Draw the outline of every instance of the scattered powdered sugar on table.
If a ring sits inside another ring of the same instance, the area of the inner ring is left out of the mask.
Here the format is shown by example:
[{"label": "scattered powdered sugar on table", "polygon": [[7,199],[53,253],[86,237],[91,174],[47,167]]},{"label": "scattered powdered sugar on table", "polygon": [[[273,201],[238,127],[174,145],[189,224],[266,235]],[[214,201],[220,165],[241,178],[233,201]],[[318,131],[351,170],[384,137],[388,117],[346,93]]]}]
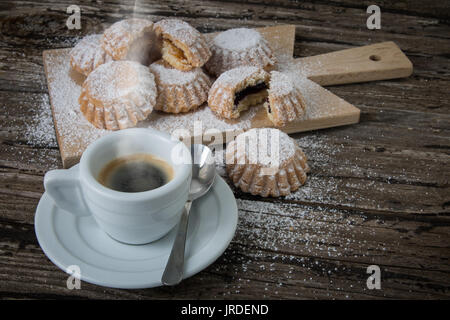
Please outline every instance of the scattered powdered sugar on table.
[{"label": "scattered powdered sugar on table", "polygon": [[[239,212],[239,217],[236,235],[230,246],[220,259],[225,263],[217,263],[213,267],[216,272],[225,271],[233,273],[233,280],[226,287],[223,295],[231,295],[245,291],[251,282],[263,283],[265,297],[275,296],[293,280],[299,287],[312,288],[317,284],[318,288],[325,281],[329,281],[328,288],[336,294],[336,290],[344,290],[348,292],[351,287],[366,288],[363,280],[357,278],[345,284],[333,282],[336,273],[338,278],[344,273],[351,274],[355,271],[340,263],[340,259],[351,261],[357,259],[369,259],[375,254],[380,254],[387,250],[391,244],[381,242],[376,237],[376,229],[368,228],[365,224],[368,218],[365,214],[327,206],[334,203],[336,195],[343,192],[338,186],[338,181],[332,177],[322,178],[321,173],[326,167],[333,166],[345,150],[343,146],[336,142],[333,137],[321,132],[315,132],[295,138],[295,142],[308,156],[311,169],[306,184],[289,196],[270,200],[247,195],[234,188],[225,171],[223,149],[215,152],[218,171],[227,181],[236,193]],[[325,297],[329,294],[326,290],[320,290]],[[263,273],[263,279],[258,271],[272,271]],[[323,207],[316,203],[325,203]]]},{"label": "scattered powdered sugar on table", "polygon": [[[239,210],[239,217],[236,235],[230,246],[220,259],[226,263],[216,263],[213,267],[216,272],[224,271],[231,272],[233,276],[233,281],[229,283],[223,295],[230,295],[246,289],[248,283],[255,281],[259,283],[264,282],[264,290],[267,296],[276,296],[278,291],[293,281],[299,286],[314,287],[315,282],[320,283],[328,281],[330,290],[343,290],[342,284],[333,284],[334,274],[340,275],[345,272],[352,273],[345,265],[341,265],[336,259],[358,259],[385,250],[384,244],[369,239],[375,235],[375,230],[362,226],[366,219],[364,215],[349,216],[347,211],[330,208],[304,205],[293,203],[272,203],[255,199],[237,199]],[[364,283],[365,279],[357,279],[345,285],[365,288]],[[260,271],[270,271],[270,273],[264,272],[262,276]]]},{"label": "scattered powdered sugar on table", "polygon": [[42,95],[40,103],[34,115],[32,120],[27,124],[26,129],[25,136],[27,140],[28,144],[33,146],[50,147],[57,147],[56,137],[53,122],[52,114],[51,109],[47,95]]},{"label": "scattered powdered sugar on table", "polygon": [[328,137],[320,134],[312,135],[304,136],[296,140],[299,146],[305,153],[308,159],[308,164],[310,165],[311,171],[305,184],[297,190],[286,197],[286,200],[325,202],[331,199],[337,188],[336,182],[332,177],[324,179],[314,174],[323,166],[330,166],[335,158],[341,151],[341,147],[330,142]]}]

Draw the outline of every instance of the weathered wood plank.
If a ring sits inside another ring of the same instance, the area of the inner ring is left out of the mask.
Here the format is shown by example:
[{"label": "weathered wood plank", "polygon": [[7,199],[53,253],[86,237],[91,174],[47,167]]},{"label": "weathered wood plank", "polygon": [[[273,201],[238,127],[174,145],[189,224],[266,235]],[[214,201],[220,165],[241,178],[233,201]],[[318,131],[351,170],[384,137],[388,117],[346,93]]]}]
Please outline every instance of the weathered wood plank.
[{"label": "weathered wood plank", "polygon": [[[179,297],[188,297],[200,288],[208,290],[214,296],[241,297],[247,293],[255,294],[254,290],[267,297],[288,296],[292,298],[323,298],[331,292],[334,297],[402,297],[412,296],[445,297],[449,290],[448,272],[438,268],[449,259],[445,227],[449,223],[433,224],[412,220],[387,220],[381,217],[374,219],[358,214],[352,214],[345,211],[321,209],[302,206],[263,204],[250,200],[238,201],[240,209],[240,220],[236,237],[223,256],[211,267],[180,285],[176,292]],[[15,286],[25,287],[29,293],[35,290],[36,283],[44,282],[44,288],[50,284],[58,289],[51,292],[64,295],[77,294],[64,288],[66,276],[43,257],[35,241],[32,225],[8,221],[0,226],[0,230],[7,226],[8,232],[2,232],[1,244],[2,266],[13,275],[1,280],[4,286],[10,290]],[[142,297],[156,292],[164,296],[170,288],[128,291],[105,289],[83,283],[84,296],[99,297],[105,291],[115,292],[120,297],[128,297],[122,293],[135,293]],[[365,270],[369,264],[379,264],[384,273],[382,292],[370,292],[365,286],[366,275]],[[422,265],[423,260],[428,262],[426,271]],[[427,286],[433,290],[422,290]],[[435,262],[438,270],[432,266]]]},{"label": "weathered wood plank", "polygon": [[[138,16],[147,15],[154,19],[177,15],[205,32],[240,26],[258,27],[276,23],[292,23],[297,25],[295,55],[300,57],[324,53],[382,41],[395,41],[414,63],[414,74],[408,79],[332,87],[330,91],[362,108],[361,124],[293,136],[309,155],[312,171],[305,186],[289,198],[263,199],[233,190],[238,199],[240,219],[236,237],[224,254],[210,267],[176,287],[126,291],[105,288],[83,283],[80,291],[66,289],[66,275],[46,258],[36,241],[33,225],[34,211],[43,188],[42,179],[45,172],[61,166],[58,150],[48,126],[37,117],[48,108],[47,89],[42,67],[41,51],[45,49],[73,46],[79,37],[88,33],[101,32],[108,24],[133,14],[134,0],[104,2],[100,5],[81,0],[83,29],[69,31],[64,26],[70,1],[3,1],[0,5],[0,233],[0,296],[10,298],[152,298],[251,298],[343,298],[404,298],[449,299],[449,268],[450,154],[449,92],[450,68],[449,13],[448,4],[441,1],[381,1],[382,30],[370,31],[365,28],[366,9],[370,2],[352,0],[303,2],[282,0],[268,1],[245,0],[239,1],[146,2],[139,5]],[[382,291],[368,290],[365,285],[367,265],[379,264],[382,271]]]},{"label": "weathered wood plank", "polygon": [[[100,15],[98,8],[79,3],[86,20],[86,30],[91,30],[95,21],[111,22],[121,18],[125,15],[147,16],[156,18],[174,14],[185,19],[201,29],[213,30],[229,28],[245,24],[256,27],[266,26],[275,22],[286,24],[298,24],[298,34],[302,35],[303,39],[320,39],[330,42],[341,42],[349,44],[345,39],[352,39],[352,43],[360,45],[384,41],[381,37],[389,36],[391,41],[397,42],[403,50],[414,51],[421,49],[435,55],[448,52],[448,44],[446,34],[448,34],[448,25],[438,24],[439,20],[428,18],[422,18],[418,24],[416,17],[403,14],[387,12],[383,14],[383,29],[372,32],[366,28],[367,13],[362,8],[340,8],[333,6],[314,3],[295,3],[287,8],[279,7],[275,10],[269,10],[267,6],[258,6],[237,2],[232,3],[196,1],[185,3],[170,1],[162,3],[139,3],[135,7],[135,1],[121,1],[117,3],[104,3]],[[59,22],[62,26],[58,36],[72,34],[63,26],[67,17],[64,10],[72,3],[59,1],[57,3],[45,2],[40,3],[34,10],[42,15],[42,11],[52,7],[52,11],[47,13],[49,22]],[[21,18],[28,23],[33,23],[33,19],[29,16],[30,8],[28,3],[24,6],[19,2],[15,4],[15,13],[27,12],[27,18]],[[40,27],[45,26],[47,21],[39,21]],[[16,25],[22,19],[13,18]],[[8,28],[9,24],[4,24],[3,28]],[[336,34],[336,28],[340,28],[340,32]],[[55,32],[47,32],[49,36]],[[210,20],[216,21],[213,25]],[[421,41],[412,41],[420,38]],[[75,31],[79,35],[81,31]]]},{"label": "weathered wood plank", "polygon": [[[444,20],[450,18],[449,10],[450,6],[448,3],[443,4],[441,1],[427,1],[427,4],[424,6],[422,1],[418,0],[404,0],[400,1],[377,1],[377,5],[381,8],[382,12],[389,12],[396,13],[418,17],[432,17],[441,18]],[[304,10],[310,10],[312,4],[295,1],[285,0],[262,0],[252,0],[236,1],[235,2],[252,4],[262,6],[281,7],[293,9],[296,8],[300,8]],[[352,9],[357,8],[365,11],[373,2],[369,0],[341,0],[337,1],[319,0],[313,2],[316,4],[326,4],[334,7],[337,12],[345,11],[349,8]]]}]

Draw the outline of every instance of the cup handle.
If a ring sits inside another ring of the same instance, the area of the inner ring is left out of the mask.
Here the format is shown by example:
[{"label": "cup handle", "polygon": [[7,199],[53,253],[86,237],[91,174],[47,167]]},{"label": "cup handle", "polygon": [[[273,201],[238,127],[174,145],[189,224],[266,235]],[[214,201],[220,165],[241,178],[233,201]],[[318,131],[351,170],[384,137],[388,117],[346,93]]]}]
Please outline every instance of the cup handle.
[{"label": "cup handle", "polygon": [[44,179],[44,186],[46,191],[54,201],[58,207],[71,213],[78,216],[86,216],[90,215],[90,212],[86,205],[85,201],[82,195],[81,190],[78,170],[58,169],[60,170],[53,170],[46,173]]}]

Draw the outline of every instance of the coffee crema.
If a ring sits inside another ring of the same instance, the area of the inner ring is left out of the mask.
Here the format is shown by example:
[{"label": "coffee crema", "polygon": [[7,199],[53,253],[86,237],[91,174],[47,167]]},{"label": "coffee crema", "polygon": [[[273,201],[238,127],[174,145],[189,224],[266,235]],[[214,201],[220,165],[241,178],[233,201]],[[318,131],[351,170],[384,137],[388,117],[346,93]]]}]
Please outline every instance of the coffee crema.
[{"label": "coffee crema", "polygon": [[121,192],[142,192],[152,190],[161,187],[170,181],[173,177],[173,168],[165,161],[157,157],[150,154],[142,154],[129,155],[114,159],[105,165],[100,172],[97,180],[106,187]]}]

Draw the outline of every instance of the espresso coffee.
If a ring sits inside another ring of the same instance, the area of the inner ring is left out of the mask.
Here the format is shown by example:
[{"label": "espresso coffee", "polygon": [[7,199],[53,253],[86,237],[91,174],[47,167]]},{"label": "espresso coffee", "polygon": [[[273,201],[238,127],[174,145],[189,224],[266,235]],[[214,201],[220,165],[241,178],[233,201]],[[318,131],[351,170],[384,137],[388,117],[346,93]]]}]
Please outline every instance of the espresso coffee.
[{"label": "espresso coffee", "polygon": [[106,164],[98,176],[98,181],[106,187],[117,191],[126,192],[140,192],[152,190],[161,187],[170,181],[173,176],[173,169],[166,161],[149,154],[134,154],[114,159]]}]

